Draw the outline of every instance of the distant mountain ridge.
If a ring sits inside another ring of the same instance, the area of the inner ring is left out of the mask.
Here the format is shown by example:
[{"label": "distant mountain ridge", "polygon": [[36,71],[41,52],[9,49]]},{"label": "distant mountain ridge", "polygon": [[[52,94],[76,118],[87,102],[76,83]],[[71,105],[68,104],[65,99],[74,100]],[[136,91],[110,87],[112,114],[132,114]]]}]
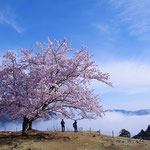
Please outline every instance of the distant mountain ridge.
[{"label": "distant mountain ridge", "polygon": [[132,116],[136,115],[137,116],[150,115],[150,109],[143,109],[135,111],[129,111],[122,109],[115,109],[113,110],[109,110],[109,112],[116,112],[121,113],[127,115]]},{"label": "distant mountain ridge", "polygon": [[139,138],[150,140],[150,125],[147,126],[149,127],[145,130],[147,131],[145,131],[142,129],[138,134],[133,137],[134,138],[141,139]]}]

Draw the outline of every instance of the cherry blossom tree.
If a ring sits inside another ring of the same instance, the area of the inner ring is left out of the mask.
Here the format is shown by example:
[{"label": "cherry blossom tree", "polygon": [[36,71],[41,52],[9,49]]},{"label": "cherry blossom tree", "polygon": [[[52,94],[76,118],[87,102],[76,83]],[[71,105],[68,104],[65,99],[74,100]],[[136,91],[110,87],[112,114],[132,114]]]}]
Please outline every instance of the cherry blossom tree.
[{"label": "cherry blossom tree", "polygon": [[23,127],[23,134],[27,128],[27,124],[32,124],[32,121],[39,119],[51,119],[50,112],[54,112],[58,118],[66,117],[67,118],[73,119],[96,118],[97,116],[101,117],[104,112],[103,108],[100,104],[100,100],[98,96],[94,94],[94,90],[89,87],[91,80],[96,80],[108,85],[108,86],[112,86],[112,84],[109,80],[109,74],[101,72],[95,62],[91,60],[91,57],[85,46],[78,50],[71,48],[71,43],[67,43],[65,39],[60,42],[55,40],[52,43],[48,37],[48,43],[37,43],[38,48],[39,46],[40,51],[35,53],[33,50],[29,50],[21,49],[21,53],[18,61],[16,55],[13,51],[8,51],[4,57],[5,59],[0,67],[0,76],[2,79],[0,83],[0,87],[2,90],[0,93],[0,109],[12,119],[20,118],[24,118]]}]

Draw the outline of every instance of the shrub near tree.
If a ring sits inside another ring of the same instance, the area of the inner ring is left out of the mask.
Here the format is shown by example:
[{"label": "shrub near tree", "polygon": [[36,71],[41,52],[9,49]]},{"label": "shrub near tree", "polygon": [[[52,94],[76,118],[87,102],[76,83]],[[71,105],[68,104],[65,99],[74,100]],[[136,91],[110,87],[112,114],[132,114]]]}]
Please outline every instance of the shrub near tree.
[{"label": "shrub near tree", "polygon": [[118,136],[125,137],[131,137],[131,136],[130,132],[124,129],[123,128],[120,132],[120,135]]},{"label": "shrub near tree", "polygon": [[40,50],[35,52],[29,49],[21,49],[19,56],[15,51],[7,51],[5,55],[1,66],[0,67],[0,112],[1,116],[6,116],[10,119],[14,119],[23,118],[22,135],[25,135],[27,130],[32,127],[32,122],[39,119],[52,119],[48,112],[53,112],[59,118],[65,117],[71,119],[96,118],[97,116],[101,117],[104,112],[103,108],[99,103],[99,97],[94,94],[94,90],[89,88],[88,85],[92,79],[102,82],[108,86],[112,86],[112,84],[109,80],[109,73],[102,73],[99,68],[94,61],[91,61],[91,57],[85,46],[79,50],[71,49],[71,44],[66,42],[66,39],[60,42],[55,40],[52,42],[48,37],[48,43],[42,43],[44,44],[36,43]]}]

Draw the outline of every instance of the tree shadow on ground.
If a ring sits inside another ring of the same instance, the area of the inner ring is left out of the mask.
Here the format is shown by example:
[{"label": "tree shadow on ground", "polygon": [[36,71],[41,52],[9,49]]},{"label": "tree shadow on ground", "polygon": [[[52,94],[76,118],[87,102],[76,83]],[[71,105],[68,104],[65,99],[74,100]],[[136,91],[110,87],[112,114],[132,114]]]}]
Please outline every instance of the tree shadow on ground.
[{"label": "tree shadow on ground", "polygon": [[60,139],[58,140],[68,141],[72,139],[68,136],[62,136],[56,134],[58,133],[52,133],[36,131],[30,131],[32,132],[28,132],[28,134],[24,136],[21,135],[21,132],[12,132],[4,133],[0,133],[0,146],[7,145],[11,145],[9,146],[16,144],[16,143],[20,144],[19,143],[21,144],[23,141],[30,140],[34,140],[36,142],[43,140],[43,141],[50,140],[56,140]]}]

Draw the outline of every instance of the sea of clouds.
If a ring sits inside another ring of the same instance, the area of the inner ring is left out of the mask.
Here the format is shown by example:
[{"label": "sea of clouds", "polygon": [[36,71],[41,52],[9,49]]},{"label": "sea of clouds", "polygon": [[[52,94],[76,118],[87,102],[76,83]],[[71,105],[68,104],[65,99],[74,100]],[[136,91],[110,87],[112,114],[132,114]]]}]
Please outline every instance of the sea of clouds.
[{"label": "sea of clouds", "polygon": [[[150,115],[140,116],[131,116],[125,115],[121,113],[115,112],[107,112],[103,118],[99,118],[95,120],[91,119],[93,120],[86,119],[77,121],[78,123],[78,128],[88,131],[87,130],[97,131],[100,130],[102,134],[112,135],[112,131],[114,132],[115,136],[118,136],[121,129],[125,129],[129,131],[131,134],[133,136],[139,133],[141,129],[142,129],[146,130],[148,125],[150,124]],[[46,130],[44,131],[51,130],[61,130],[60,119],[52,119],[54,120],[36,122],[36,123],[33,124],[33,128],[39,130]],[[0,124],[0,131],[17,131],[21,130],[22,126],[21,123],[9,122],[11,123],[4,124]],[[66,130],[73,130],[73,126],[72,125],[74,121],[73,120],[65,119],[64,118],[65,122]]]}]

